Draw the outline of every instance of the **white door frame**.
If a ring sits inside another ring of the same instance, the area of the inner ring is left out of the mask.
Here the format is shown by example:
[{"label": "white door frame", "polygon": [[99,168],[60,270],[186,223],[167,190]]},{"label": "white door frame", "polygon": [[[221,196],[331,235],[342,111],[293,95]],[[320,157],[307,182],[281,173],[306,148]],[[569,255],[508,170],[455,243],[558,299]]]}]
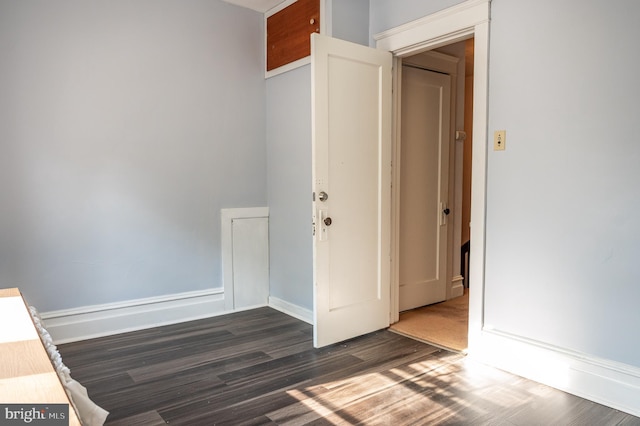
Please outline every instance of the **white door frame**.
[{"label": "white door frame", "polygon": [[[469,276],[474,288],[470,293],[469,310],[469,352],[480,346],[483,326],[486,211],[486,173],[488,126],[488,63],[490,0],[470,0],[428,16],[381,33],[374,36],[377,48],[389,51],[399,58],[405,57],[474,37],[474,83],[473,128],[474,140],[478,142],[473,144],[471,196],[471,222],[470,233],[471,244]],[[393,323],[393,314],[397,315],[398,287],[392,286],[391,301],[392,305],[390,315]],[[394,113],[394,127],[399,117]]]}]

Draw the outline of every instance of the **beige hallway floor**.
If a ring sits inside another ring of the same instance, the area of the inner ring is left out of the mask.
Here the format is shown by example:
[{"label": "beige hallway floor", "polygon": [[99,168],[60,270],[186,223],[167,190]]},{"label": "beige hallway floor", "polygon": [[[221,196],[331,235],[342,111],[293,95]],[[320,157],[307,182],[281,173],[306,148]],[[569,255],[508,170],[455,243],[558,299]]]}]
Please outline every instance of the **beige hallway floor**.
[{"label": "beige hallway floor", "polygon": [[467,349],[468,315],[469,293],[466,289],[464,295],[454,299],[400,313],[400,321],[390,326],[391,331],[448,349],[463,353]]}]

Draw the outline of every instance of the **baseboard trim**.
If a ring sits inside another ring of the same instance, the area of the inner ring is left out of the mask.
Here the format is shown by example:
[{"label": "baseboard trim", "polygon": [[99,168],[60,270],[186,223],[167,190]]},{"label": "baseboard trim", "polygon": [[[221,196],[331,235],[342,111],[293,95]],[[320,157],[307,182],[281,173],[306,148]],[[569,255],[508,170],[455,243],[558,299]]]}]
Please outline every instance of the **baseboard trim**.
[{"label": "baseboard trim", "polygon": [[451,285],[451,299],[464,295],[464,287],[463,283],[465,278],[461,275],[456,275],[458,276],[453,277]]},{"label": "baseboard trim", "polygon": [[286,314],[305,322],[312,325],[313,323],[313,312],[307,309],[283,300],[276,297],[270,296],[269,299],[269,307],[270,307]]},{"label": "baseboard trim", "polygon": [[477,346],[470,348],[469,356],[482,362],[518,375],[636,416],[640,416],[640,368],[571,351],[495,330],[484,330]]},{"label": "baseboard trim", "polygon": [[[224,290],[220,288],[208,290],[181,293],[166,296],[138,299],[115,303],[87,306],[73,309],[43,312],[40,315],[47,330],[51,335],[56,345],[173,324],[263,307],[266,305],[252,306],[230,310],[225,308]],[[307,323],[313,324],[313,316],[311,311],[275,297],[269,297],[268,306]]]},{"label": "baseboard trim", "polygon": [[43,312],[41,316],[47,329],[53,338],[55,344],[60,344],[100,337],[210,317],[225,314],[231,312],[225,310],[224,290],[220,288],[202,291],[187,292],[166,296],[132,300],[124,302],[89,306],[66,310]]}]

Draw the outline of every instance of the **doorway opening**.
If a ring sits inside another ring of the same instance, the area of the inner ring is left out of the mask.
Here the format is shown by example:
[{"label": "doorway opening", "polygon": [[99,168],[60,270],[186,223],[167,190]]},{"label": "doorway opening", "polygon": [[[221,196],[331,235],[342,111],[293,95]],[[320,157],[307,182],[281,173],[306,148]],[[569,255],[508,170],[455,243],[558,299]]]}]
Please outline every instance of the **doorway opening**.
[{"label": "doorway opening", "polygon": [[[393,164],[400,167],[398,211],[398,278],[399,292],[398,321],[390,327],[392,331],[454,351],[465,352],[468,346],[470,233],[471,201],[471,171],[473,131],[473,109],[474,39],[470,38],[402,59],[403,71],[398,73],[401,96],[418,97],[419,87],[412,83],[417,78],[424,78],[434,94],[450,97],[450,117],[442,111],[449,104],[432,101],[433,106],[420,107],[420,101],[411,103],[402,100],[398,103],[400,130],[396,152],[401,153]],[[428,131],[411,129],[425,127],[425,123],[430,123],[431,127],[446,127],[446,145],[438,146],[436,132],[429,136]],[[439,87],[434,81],[440,81],[434,73],[450,76],[451,89]],[[418,217],[429,218],[421,209],[434,213],[428,222],[437,221],[432,228],[425,231],[425,224],[417,221]],[[447,158],[442,165],[432,159],[416,160],[415,155],[430,156],[446,154]],[[437,168],[436,172],[424,173],[424,168]],[[446,187],[438,195],[437,187],[443,183]],[[418,173],[407,173],[403,167],[414,169]],[[423,149],[426,143],[432,148]],[[408,215],[406,209],[414,210]],[[410,147],[417,144],[419,149]]]}]

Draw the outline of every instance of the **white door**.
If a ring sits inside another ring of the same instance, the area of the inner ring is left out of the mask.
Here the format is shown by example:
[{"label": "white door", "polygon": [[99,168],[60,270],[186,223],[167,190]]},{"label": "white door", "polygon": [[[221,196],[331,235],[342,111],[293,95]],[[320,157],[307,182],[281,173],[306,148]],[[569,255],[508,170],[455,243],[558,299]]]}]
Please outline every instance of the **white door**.
[{"label": "white door", "polygon": [[387,52],[319,35],[312,34],[313,183],[314,259],[314,346],[321,347],[389,326],[390,304],[390,192],[391,164],[391,73],[392,55]]},{"label": "white door", "polygon": [[402,311],[442,301],[446,299],[447,226],[449,209],[447,205],[450,126],[450,76],[409,66],[403,66],[402,73],[401,109],[401,137],[399,237],[399,309]]}]

